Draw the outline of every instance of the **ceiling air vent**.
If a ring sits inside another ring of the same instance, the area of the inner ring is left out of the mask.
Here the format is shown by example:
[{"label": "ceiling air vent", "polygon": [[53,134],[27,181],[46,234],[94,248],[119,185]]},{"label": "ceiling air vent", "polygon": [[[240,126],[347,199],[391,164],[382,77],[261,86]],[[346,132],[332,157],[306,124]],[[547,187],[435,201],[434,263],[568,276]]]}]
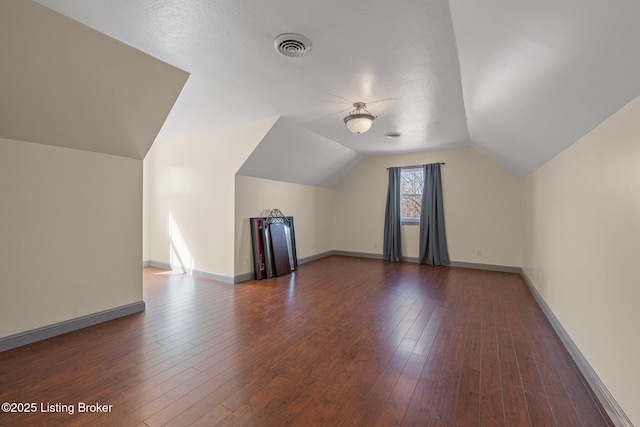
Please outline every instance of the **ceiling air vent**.
[{"label": "ceiling air vent", "polygon": [[292,33],[286,33],[280,35],[275,38],[274,43],[275,49],[284,56],[291,57],[299,57],[304,55],[311,49],[312,45],[309,39],[301,35]]}]

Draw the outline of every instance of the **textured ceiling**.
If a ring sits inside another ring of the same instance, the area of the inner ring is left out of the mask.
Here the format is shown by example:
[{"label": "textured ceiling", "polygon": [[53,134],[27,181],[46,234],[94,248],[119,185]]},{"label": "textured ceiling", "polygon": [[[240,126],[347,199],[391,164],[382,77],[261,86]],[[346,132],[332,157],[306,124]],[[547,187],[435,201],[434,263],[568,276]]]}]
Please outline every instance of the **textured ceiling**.
[{"label": "textured ceiling", "polygon": [[328,139],[314,132],[297,125],[291,120],[281,117],[268,132],[258,146],[244,163],[237,173],[241,175],[257,177],[280,181],[331,188],[335,187],[364,159],[363,155]]},{"label": "textured ceiling", "polygon": [[[517,174],[524,177],[586,133],[640,93],[640,58],[638,54],[640,2],[633,0],[594,0],[536,1],[408,0],[401,3],[385,0],[313,1],[158,0],[39,0],[43,4],[191,74],[157,139],[167,139],[278,116],[365,156],[471,145]],[[286,31],[305,34],[314,44],[310,54],[301,58],[285,58],[273,50],[273,38]],[[341,120],[354,101],[364,101],[378,118],[368,134],[350,135]],[[389,131],[402,131],[403,137],[391,140],[382,136]]]},{"label": "textured ceiling", "polygon": [[143,159],[153,143],[189,75],[180,70],[33,2],[20,0],[3,0],[0,4],[0,137],[139,159]]},{"label": "textured ceiling", "polygon": [[514,2],[505,0],[474,1],[468,0],[451,0],[452,15],[459,52],[467,121],[473,145],[521,176],[527,175],[580,138],[640,94],[640,2],[636,0],[579,0]]}]

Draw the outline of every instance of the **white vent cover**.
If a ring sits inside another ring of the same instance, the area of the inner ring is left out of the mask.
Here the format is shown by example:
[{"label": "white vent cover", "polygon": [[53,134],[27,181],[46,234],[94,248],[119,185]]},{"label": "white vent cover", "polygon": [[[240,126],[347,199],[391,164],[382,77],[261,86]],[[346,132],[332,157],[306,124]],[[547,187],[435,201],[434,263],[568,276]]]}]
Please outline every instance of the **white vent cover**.
[{"label": "white vent cover", "polygon": [[293,33],[286,33],[278,36],[274,39],[274,45],[276,50],[283,55],[289,57],[299,57],[304,55],[311,49],[312,45],[309,39],[301,35]]}]

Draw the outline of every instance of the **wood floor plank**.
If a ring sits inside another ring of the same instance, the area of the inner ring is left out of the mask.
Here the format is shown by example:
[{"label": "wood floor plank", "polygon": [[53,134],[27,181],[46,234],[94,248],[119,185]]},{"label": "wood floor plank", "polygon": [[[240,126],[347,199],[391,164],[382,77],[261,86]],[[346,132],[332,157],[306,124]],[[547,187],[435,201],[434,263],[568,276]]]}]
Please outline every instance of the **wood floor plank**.
[{"label": "wood floor plank", "polygon": [[459,388],[460,380],[464,363],[466,337],[469,329],[471,318],[467,304],[470,300],[466,300],[461,302],[456,311],[456,316],[453,326],[452,333],[446,344],[444,353],[441,353],[439,357],[443,359],[437,383],[436,383],[433,396],[433,403],[430,417],[444,422],[447,424],[454,425],[456,417],[456,398]]},{"label": "wood floor plank", "polygon": [[[194,422],[190,424],[193,427],[207,427],[211,426],[216,425],[231,414],[231,411],[222,405],[218,405],[209,411],[204,415],[198,419]],[[175,418],[175,423],[167,423],[167,427],[174,426],[184,426],[185,424],[177,418]]]},{"label": "wood floor plank", "polygon": [[515,318],[516,314],[512,312],[510,315],[510,323],[512,331],[513,341],[525,395],[529,417],[532,425],[558,425],[555,418],[546,390],[540,376],[538,367],[530,346],[526,339],[526,334],[523,330],[524,326],[519,318]]},{"label": "wood floor plank", "polygon": [[506,426],[516,425],[525,427],[531,425],[521,376],[508,318],[504,308],[504,304],[499,304],[496,313],[496,322],[498,337],[498,348],[500,363],[500,374],[502,385],[505,421]]},{"label": "wood floor plank", "polygon": [[[375,422],[381,409],[383,404],[388,400],[404,371],[407,363],[413,353],[412,351],[416,344],[416,341],[405,337],[397,346],[394,352],[388,360],[379,360],[380,364],[378,370],[369,387],[365,396],[357,402],[351,409],[352,415],[347,418],[350,422],[361,425],[370,425]],[[423,356],[418,359],[423,360]],[[419,367],[422,368],[424,363]]]},{"label": "wood floor plank", "polygon": [[481,308],[477,305],[471,305],[469,312],[470,316],[465,345],[465,354],[460,379],[456,396],[456,422],[460,425],[473,425],[478,423],[480,411],[480,399],[481,359],[482,317]]},{"label": "wood floor plank", "polygon": [[498,426],[505,425],[504,408],[504,395],[502,387],[500,364],[495,319],[495,309],[493,303],[489,303],[483,307],[481,322],[481,340],[482,344],[481,357],[480,411],[480,426]]},{"label": "wood floor plank", "polygon": [[233,285],[153,268],[144,268],[144,297],[147,311],[5,352],[0,353],[0,401],[57,403],[78,406],[79,402],[113,405],[107,413],[0,413],[0,425],[46,426],[233,426],[237,425],[298,426],[365,426],[378,425],[429,426],[484,425],[603,426],[612,425],[520,277],[515,274],[334,256],[305,264],[288,276]]},{"label": "wood floor plank", "polygon": [[400,426],[405,416],[409,404],[422,370],[426,361],[426,357],[412,353],[387,399],[382,402],[371,422],[364,416],[362,425],[391,426]]}]

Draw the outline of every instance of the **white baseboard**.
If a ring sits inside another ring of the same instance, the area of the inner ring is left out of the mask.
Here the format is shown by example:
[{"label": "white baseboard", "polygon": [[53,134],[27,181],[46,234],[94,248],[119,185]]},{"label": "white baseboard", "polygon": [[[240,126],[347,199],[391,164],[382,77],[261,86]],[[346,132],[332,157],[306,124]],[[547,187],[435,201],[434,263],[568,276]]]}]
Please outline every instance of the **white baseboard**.
[{"label": "white baseboard", "polygon": [[327,254],[327,256],[333,255],[342,256],[357,257],[361,258],[376,259],[382,260],[383,258],[382,254],[368,253],[357,252],[338,250],[334,250]]},{"label": "white baseboard", "polygon": [[186,269],[179,265],[172,265],[168,263],[152,260],[143,262],[143,266],[149,266],[166,270],[180,271],[187,274],[232,284],[240,282],[238,281],[248,280],[253,277],[253,273],[248,273],[250,277],[245,278],[246,274],[232,277],[195,269],[190,270]]},{"label": "white baseboard", "polygon": [[[633,427],[632,423],[585,358],[553,313],[522,268],[518,267],[483,264],[455,261],[451,261],[450,267],[468,268],[520,274],[531,291],[535,299],[571,356],[582,374],[594,392],[606,411],[608,415],[617,427]],[[382,255],[378,254],[336,250],[326,252],[300,259],[298,264],[302,264],[334,255],[374,259],[382,260]],[[192,274],[229,283],[236,283],[253,279],[253,272],[247,273],[233,277],[222,276],[210,273],[194,270]],[[147,261],[148,265],[169,270],[172,268],[169,264],[152,261]],[[414,257],[404,257],[403,261],[417,263],[418,259]],[[0,340],[0,351],[2,351],[3,340]]]},{"label": "white baseboard", "polygon": [[457,267],[475,269],[492,271],[501,272],[513,273],[520,274],[521,269],[520,267],[506,266],[489,264],[473,263],[467,262],[451,261],[449,267]]},{"label": "white baseboard", "polygon": [[[476,269],[501,272],[506,272],[519,274],[521,270],[520,267],[485,264],[456,261],[451,261],[448,267],[455,267]],[[346,256],[376,259],[384,259],[382,254],[365,253],[335,250],[326,254],[333,255]],[[407,257],[403,257],[403,262],[418,263],[420,258],[416,257]]]},{"label": "white baseboard", "polygon": [[0,352],[15,348],[84,328],[132,314],[144,311],[145,307],[144,300],[134,303],[87,315],[31,330],[8,336],[0,339]]},{"label": "white baseboard", "polygon": [[634,427],[632,423],[583,355],[544,300],[523,269],[520,269],[520,274],[529,288],[536,301],[544,313],[560,339],[576,364],[578,368],[599,400],[611,420],[618,427]]},{"label": "white baseboard", "polygon": [[248,272],[246,273],[245,273],[234,276],[233,281],[234,279],[233,283],[236,284],[251,280],[254,280],[254,273],[252,272]]},{"label": "white baseboard", "polygon": [[307,263],[333,255],[335,251],[326,251],[328,252],[321,253],[298,259],[298,265]]},{"label": "white baseboard", "polygon": [[[583,355],[560,323],[528,277],[522,268],[518,267],[451,261],[450,267],[470,268],[501,272],[515,273],[521,276],[531,291],[538,304],[549,321],[584,377],[614,424],[618,427],[634,427],[632,423]],[[382,259],[382,255],[377,254],[342,251],[333,251],[326,256],[332,255],[349,256],[365,258]],[[418,262],[418,258],[404,257],[404,262]]]}]

